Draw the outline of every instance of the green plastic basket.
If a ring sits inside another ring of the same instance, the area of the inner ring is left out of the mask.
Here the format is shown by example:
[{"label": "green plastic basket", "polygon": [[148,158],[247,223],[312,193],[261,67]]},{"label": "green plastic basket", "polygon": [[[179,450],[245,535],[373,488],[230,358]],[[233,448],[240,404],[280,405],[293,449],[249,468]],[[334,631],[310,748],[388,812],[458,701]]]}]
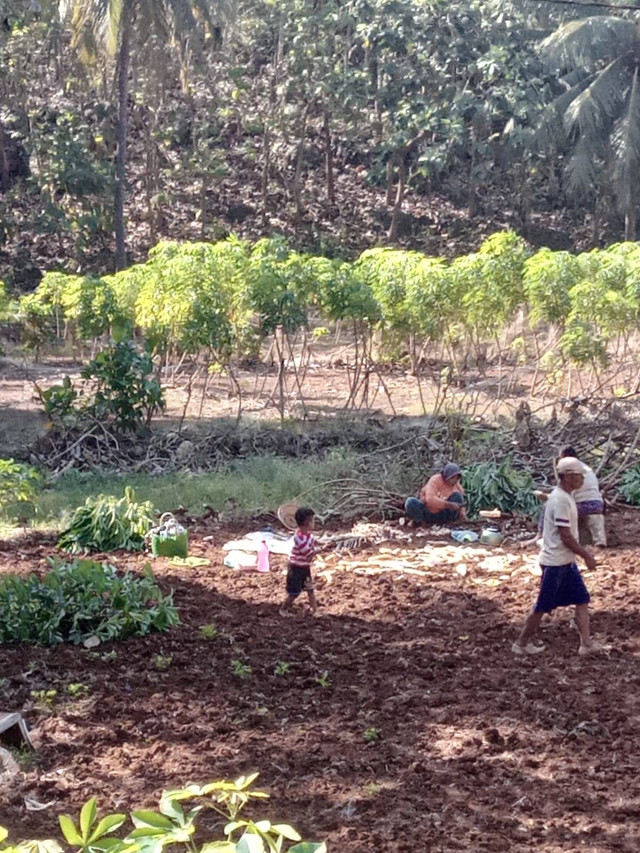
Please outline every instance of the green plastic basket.
[{"label": "green plastic basket", "polygon": [[[188,535],[186,529],[182,532],[172,535],[151,532],[150,537],[151,552],[154,557],[179,557],[186,558],[188,555]],[[168,518],[174,519],[171,513],[165,513],[160,520],[160,527],[162,527],[164,520]]]}]

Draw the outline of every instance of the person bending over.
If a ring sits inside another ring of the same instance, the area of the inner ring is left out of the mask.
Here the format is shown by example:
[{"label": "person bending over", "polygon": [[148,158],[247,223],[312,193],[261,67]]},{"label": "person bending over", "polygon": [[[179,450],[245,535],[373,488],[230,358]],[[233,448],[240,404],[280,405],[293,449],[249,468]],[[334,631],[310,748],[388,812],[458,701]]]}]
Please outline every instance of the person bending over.
[{"label": "person bending over", "polygon": [[466,513],[464,507],[464,492],[461,482],[461,470],[455,463],[447,463],[440,472],[432,476],[420,491],[420,498],[409,497],[405,503],[405,510],[407,514],[414,522],[429,524],[440,524],[466,520]]},{"label": "person bending over", "polygon": [[[594,546],[603,547],[607,546],[605,522],[605,507],[596,474],[588,465],[582,462],[584,479],[582,486],[574,491],[573,498],[576,503],[578,516],[578,527],[581,541],[585,532],[589,533]],[[563,446],[559,453],[559,459],[570,457],[577,458],[577,454],[572,446]],[[543,529],[545,512],[543,508],[540,519],[540,529]],[[539,491],[538,496],[543,500],[548,500],[548,494]]]}]

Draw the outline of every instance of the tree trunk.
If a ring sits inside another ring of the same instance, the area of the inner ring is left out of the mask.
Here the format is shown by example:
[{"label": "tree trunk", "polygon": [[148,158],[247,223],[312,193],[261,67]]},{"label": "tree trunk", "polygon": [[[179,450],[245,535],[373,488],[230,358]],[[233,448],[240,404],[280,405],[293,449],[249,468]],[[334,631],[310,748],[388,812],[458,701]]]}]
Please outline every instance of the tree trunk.
[{"label": "tree trunk", "polygon": [[398,228],[405,191],[407,170],[406,157],[402,157],[399,163],[398,172],[398,182],[395,202],[392,214],[392,217],[388,233],[388,239],[392,241],[397,239]]},{"label": "tree trunk", "polygon": [[592,248],[596,248],[598,246],[599,234],[599,227],[600,223],[599,218],[599,198],[597,193],[596,195],[594,203],[594,208],[592,225],[591,244]]},{"label": "tree trunk", "polygon": [[201,177],[200,198],[200,211],[201,239],[204,241],[206,237],[207,215],[207,193],[209,181],[209,173],[206,168]]},{"label": "tree trunk", "polygon": [[630,186],[628,192],[625,213],[625,241],[636,241],[636,214],[637,202],[635,190],[635,186]]},{"label": "tree trunk", "polygon": [[116,270],[122,270],[127,266],[126,251],[124,209],[126,166],[127,119],[128,107],[128,80],[130,60],[130,23],[125,15],[122,24],[122,32],[120,48],[117,61],[118,96],[118,113],[116,167],[114,202],[114,212],[116,251]]},{"label": "tree trunk", "polygon": [[263,225],[266,225],[268,216],[269,196],[269,184],[270,168],[271,152],[269,124],[265,123],[263,142],[263,163],[261,187],[262,195],[262,217]]},{"label": "tree trunk", "polygon": [[393,202],[394,176],[394,164],[395,156],[391,155],[387,161],[386,168],[386,190],[385,203],[388,208]]},{"label": "tree trunk", "polygon": [[329,109],[324,109],[324,119],[323,128],[325,147],[326,178],[327,182],[327,192],[328,200],[331,205],[335,205],[335,190],[333,154],[331,142],[330,119]]},{"label": "tree trunk", "polygon": [[475,143],[475,132],[472,126],[471,135],[471,160],[469,178],[468,205],[468,215],[469,219],[473,219],[476,214],[476,190],[477,186],[475,173],[476,169],[477,155]]},{"label": "tree trunk", "polygon": [[3,192],[7,190],[9,186],[9,166],[5,146],[5,133],[1,124],[0,125],[0,192]]},{"label": "tree trunk", "polygon": [[306,133],[307,121],[311,105],[309,102],[305,107],[302,119],[299,144],[298,145],[295,170],[293,184],[293,192],[296,214],[300,215],[303,210],[301,190],[302,171]]},{"label": "tree trunk", "polygon": [[155,149],[155,143],[153,139],[153,126],[155,122],[150,125],[149,136],[147,143],[146,171],[145,180],[146,201],[147,209],[147,220],[149,231],[149,239],[151,244],[155,244],[157,235],[156,230],[156,217],[154,207],[154,196],[157,190],[157,153]]}]

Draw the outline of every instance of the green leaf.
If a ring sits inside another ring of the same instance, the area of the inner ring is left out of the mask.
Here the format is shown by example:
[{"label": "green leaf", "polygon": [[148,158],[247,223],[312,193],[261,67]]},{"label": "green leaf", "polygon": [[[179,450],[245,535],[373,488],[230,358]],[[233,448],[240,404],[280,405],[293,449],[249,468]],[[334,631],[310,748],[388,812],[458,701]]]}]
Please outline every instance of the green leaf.
[{"label": "green leaf", "polygon": [[265,848],[263,840],[259,835],[249,834],[244,834],[236,844],[236,853],[265,853]]},{"label": "green leaf", "polygon": [[208,843],[203,845],[199,853],[237,853],[237,848],[235,843],[228,841],[220,841],[218,842]]},{"label": "green leaf", "polygon": [[91,828],[97,816],[97,802],[96,798],[91,798],[82,807],[80,815],[80,822],[79,824],[83,842],[85,843],[89,840]]},{"label": "green leaf", "polygon": [[[138,853],[161,853],[166,842],[166,835],[161,833],[156,835],[151,833],[147,835],[141,835],[135,840],[135,844],[132,846],[132,850]],[[129,839],[133,837],[133,833],[125,840],[129,843]]]},{"label": "green leaf", "polygon": [[105,837],[89,845],[89,851],[99,851],[99,853],[135,853],[139,849],[137,844],[132,844],[113,837]]},{"label": "green leaf", "polygon": [[324,842],[319,843],[311,842],[302,842],[295,845],[289,849],[288,853],[327,853],[327,848]]},{"label": "green leaf", "polygon": [[156,829],[166,829],[171,830],[175,828],[175,824],[167,817],[156,812],[148,811],[139,811],[131,813],[131,819],[136,827],[143,827],[147,826]]},{"label": "green leaf", "polygon": [[1,826],[0,827],[0,843],[4,842],[8,836],[8,831],[5,827]]},{"label": "green leaf", "polygon": [[126,821],[126,814],[113,813],[115,814],[108,815],[101,819],[89,839],[90,843],[96,841],[109,833],[114,831],[120,827]]},{"label": "green leaf", "polygon": [[163,796],[160,801],[159,807],[162,814],[172,819],[179,824],[182,825],[184,821],[184,812],[176,799]]},{"label": "green leaf", "polygon": [[259,776],[259,772],[256,772],[246,777],[240,777],[237,781],[236,779],[236,784],[243,790],[249,787]]},{"label": "green leaf", "polygon": [[301,837],[295,829],[289,825],[285,824],[276,824],[271,826],[272,832],[277,833],[282,836],[288,840],[293,841],[300,841]]},{"label": "green leaf", "polygon": [[11,849],[16,853],[63,853],[63,850],[56,840],[46,839],[44,840],[37,840],[22,842]]},{"label": "green leaf", "polygon": [[83,840],[70,816],[62,814],[58,818],[60,827],[66,841],[70,844],[76,846],[82,846]]}]

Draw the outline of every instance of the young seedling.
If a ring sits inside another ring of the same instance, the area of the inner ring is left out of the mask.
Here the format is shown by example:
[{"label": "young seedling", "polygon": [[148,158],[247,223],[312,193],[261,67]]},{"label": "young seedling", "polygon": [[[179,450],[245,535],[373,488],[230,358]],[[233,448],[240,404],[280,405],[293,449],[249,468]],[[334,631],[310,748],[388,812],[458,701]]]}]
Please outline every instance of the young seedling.
[{"label": "young seedling", "polygon": [[14,759],[22,770],[26,772],[37,766],[39,758],[38,753],[26,746],[9,746],[8,749]]},{"label": "young seedling", "polygon": [[213,624],[202,625],[199,629],[200,635],[202,639],[211,640],[215,639],[218,635],[218,631],[217,627]]},{"label": "young seedling", "polygon": [[54,701],[58,693],[58,691],[54,689],[48,690],[35,690],[30,693],[31,697],[34,701],[35,707],[43,711],[50,711],[53,707]]},{"label": "young seedling", "polygon": [[155,668],[160,671],[167,671],[170,667],[172,663],[172,656],[165,656],[158,654],[155,658]]},{"label": "young seedling", "polygon": [[366,728],[363,734],[363,738],[366,744],[371,744],[377,742],[381,736],[381,731],[374,727]]},{"label": "young seedling", "polygon": [[284,676],[289,672],[291,668],[291,664],[287,662],[283,661],[277,661],[274,668],[274,675],[279,676]]},{"label": "young seedling", "polygon": [[242,679],[248,678],[251,674],[252,670],[250,666],[237,659],[234,659],[231,666],[232,672],[235,677]]},{"label": "young seedling", "polygon": [[330,687],[331,683],[328,670],[323,670],[320,675],[315,677],[314,680],[320,687],[325,688]]},{"label": "young seedling", "polygon": [[81,698],[85,697],[89,694],[90,690],[88,685],[84,683],[79,682],[77,683],[70,683],[66,686],[65,690],[68,695],[74,698]]}]

